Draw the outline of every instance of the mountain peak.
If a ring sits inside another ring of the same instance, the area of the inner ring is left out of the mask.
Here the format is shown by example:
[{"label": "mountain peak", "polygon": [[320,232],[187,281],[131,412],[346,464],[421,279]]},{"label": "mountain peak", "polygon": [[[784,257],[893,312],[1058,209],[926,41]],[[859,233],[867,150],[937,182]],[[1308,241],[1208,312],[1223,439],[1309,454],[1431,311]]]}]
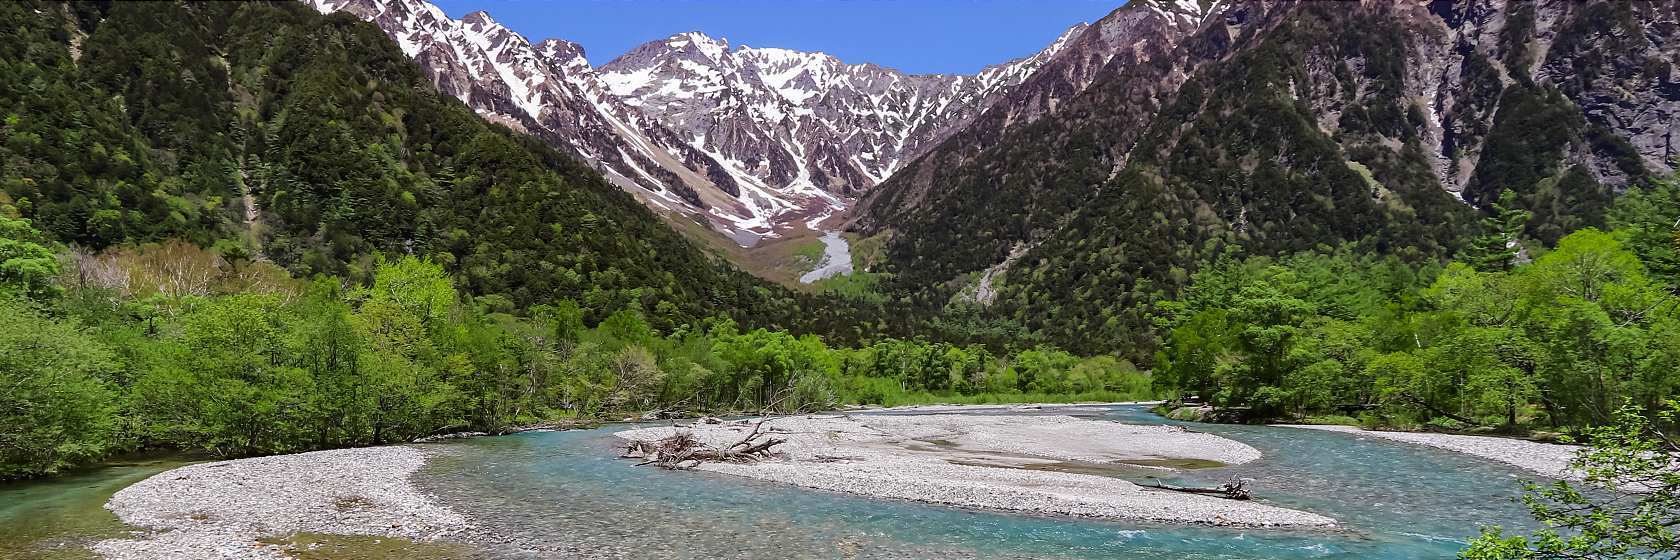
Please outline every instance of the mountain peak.
[{"label": "mountain peak", "polygon": [[1197,15],[1202,15],[1208,12],[1218,2],[1206,0],[1146,0],[1145,4],[1150,7],[1161,10],[1166,10],[1181,13]]},{"label": "mountain peak", "polygon": [[537,46],[538,51],[546,57],[567,59],[574,58],[583,58],[586,54],[583,46],[571,41],[555,38],[542,40]]},{"label": "mountain peak", "polygon": [[1086,22],[1080,22],[1068,28],[1060,35],[1047,47],[1042,51],[1052,55],[1060,51],[1071,41],[1090,27],[1090,23]]},{"label": "mountain peak", "polygon": [[666,45],[675,49],[680,49],[691,46],[709,58],[719,60],[723,53],[729,50],[728,40],[723,38],[713,38],[700,31],[691,31],[673,35],[666,40]]},{"label": "mountain peak", "polygon": [[584,48],[579,44],[562,39],[550,38],[543,41],[534,47],[539,56],[569,73],[593,72],[592,67],[587,60]]},{"label": "mountain peak", "polygon": [[1152,10],[1171,21],[1180,24],[1197,24],[1204,20],[1220,6],[1222,0],[1146,0],[1137,4]]},{"label": "mountain peak", "polygon": [[461,19],[461,23],[471,30],[482,33],[487,33],[498,30],[507,29],[493,19],[489,13],[483,10],[479,10],[468,14]]}]

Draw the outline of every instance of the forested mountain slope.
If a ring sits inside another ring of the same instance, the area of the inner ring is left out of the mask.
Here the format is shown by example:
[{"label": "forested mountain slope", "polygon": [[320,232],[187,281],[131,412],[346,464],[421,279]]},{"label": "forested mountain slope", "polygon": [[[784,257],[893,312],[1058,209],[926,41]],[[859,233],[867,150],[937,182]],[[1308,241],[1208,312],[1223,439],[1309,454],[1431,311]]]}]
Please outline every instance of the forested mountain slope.
[{"label": "forested mountain slope", "polygon": [[[1518,207],[1534,211],[1526,235],[1546,244],[1579,227],[1600,224],[1613,193],[1655,172],[1667,172],[1676,90],[1672,81],[1674,3],[1477,2],[1459,3],[1222,2],[1186,37],[1165,29],[1106,64],[1092,86],[1042,120],[1006,131],[994,144],[963,143],[961,133],[885,183],[859,208],[859,230],[892,235],[881,271],[894,273],[897,289],[915,292],[924,307],[940,307],[987,271],[994,316],[1010,318],[1079,350],[1120,350],[1145,358],[1153,345],[1148,304],[1179,290],[1197,267],[1227,252],[1268,255],[1348,242],[1413,259],[1448,257],[1460,246],[1477,214],[1510,189]],[[997,268],[1012,251],[1026,251],[1000,275]]]},{"label": "forested mountain slope", "polygon": [[76,4],[5,2],[0,53],[0,190],[0,201],[57,240],[94,250],[114,245],[177,238],[282,265],[295,274],[330,273],[365,279],[375,253],[427,255],[446,266],[461,287],[493,308],[513,309],[573,297],[597,318],[627,305],[640,305],[664,325],[729,312],[750,324],[785,326],[791,321],[823,321],[820,314],[797,314],[795,299],[719,262],[693,246],[629,196],[592,170],[534,138],[487,123],[466,106],[440,92],[379,28],[347,15],[324,16],[299,3],[138,3]]}]

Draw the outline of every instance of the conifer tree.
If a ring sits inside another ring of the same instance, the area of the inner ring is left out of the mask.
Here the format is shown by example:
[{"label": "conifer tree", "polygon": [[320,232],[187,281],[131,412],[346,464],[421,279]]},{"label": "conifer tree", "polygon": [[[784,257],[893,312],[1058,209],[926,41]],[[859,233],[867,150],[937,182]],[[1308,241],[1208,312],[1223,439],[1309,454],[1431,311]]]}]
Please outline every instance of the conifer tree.
[{"label": "conifer tree", "polygon": [[1498,202],[1491,204],[1492,214],[1482,220],[1484,234],[1475,238],[1466,249],[1459,259],[1484,272],[1500,272],[1512,270],[1522,257],[1522,245],[1519,238],[1532,216],[1531,212],[1518,208],[1515,191],[1505,190],[1501,195]]}]

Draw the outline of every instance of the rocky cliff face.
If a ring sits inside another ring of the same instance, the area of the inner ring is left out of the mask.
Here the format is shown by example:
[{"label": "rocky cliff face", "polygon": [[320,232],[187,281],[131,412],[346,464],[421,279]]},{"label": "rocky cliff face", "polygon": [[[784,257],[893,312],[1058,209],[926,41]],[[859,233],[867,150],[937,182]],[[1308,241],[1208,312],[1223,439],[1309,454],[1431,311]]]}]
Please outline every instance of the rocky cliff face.
[{"label": "rocky cliff face", "polygon": [[1529,233],[1548,242],[1573,229],[1601,223],[1603,210],[1615,192],[1652,173],[1670,173],[1677,93],[1669,72],[1677,57],[1675,3],[1656,3],[1478,0],[1471,2],[1368,2],[1345,15],[1370,29],[1386,29],[1394,55],[1376,52],[1347,57],[1329,47],[1305,51],[1309,81],[1318,88],[1302,93],[1321,128],[1336,140],[1350,159],[1374,171],[1381,186],[1394,190],[1436,185],[1474,206],[1485,207],[1508,189],[1538,217]]}]

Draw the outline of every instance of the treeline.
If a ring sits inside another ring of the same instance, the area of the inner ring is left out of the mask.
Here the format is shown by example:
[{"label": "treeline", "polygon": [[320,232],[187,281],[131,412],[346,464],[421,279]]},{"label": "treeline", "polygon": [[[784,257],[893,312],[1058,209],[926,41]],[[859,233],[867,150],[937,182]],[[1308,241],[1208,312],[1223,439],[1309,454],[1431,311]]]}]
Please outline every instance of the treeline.
[{"label": "treeline", "polygon": [[1563,237],[1553,249],[1521,237],[1529,214],[1500,205],[1484,224],[1487,233],[1449,265],[1415,267],[1398,260],[1329,249],[1280,258],[1224,259],[1195,273],[1191,287],[1158,318],[1167,345],[1158,355],[1155,384],[1179,396],[1197,396],[1219,407],[1246,407],[1254,418],[1326,416],[1386,425],[1568,429],[1609,423],[1625,403],[1653,411],[1680,393],[1680,299],[1676,299],[1676,224],[1680,219],[1680,188],[1664,182],[1624,194],[1608,212],[1614,230],[1583,229]]},{"label": "treeline", "polygon": [[0,383],[8,397],[0,406],[0,478],[37,475],[129,449],[186,449],[235,456],[390,443],[455,431],[486,431],[565,418],[620,418],[654,409],[699,412],[824,409],[846,404],[1148,398],[1151,388],[1147,375],[1113,358],[1082,359],[1047,347],[998,356],[981,347],[889,339],[854,348],[829,347],[819,336],[743,328],[725,315],[659,330],[632,304],[596,322],[572,299],[537,305],[517,316],[459,291],[442,265],[412,256],[376,259],[365,284],[325,275],[302,281],[269,263],[232,258],[179,241],[55,255],[38,232],[0,207]]}]

